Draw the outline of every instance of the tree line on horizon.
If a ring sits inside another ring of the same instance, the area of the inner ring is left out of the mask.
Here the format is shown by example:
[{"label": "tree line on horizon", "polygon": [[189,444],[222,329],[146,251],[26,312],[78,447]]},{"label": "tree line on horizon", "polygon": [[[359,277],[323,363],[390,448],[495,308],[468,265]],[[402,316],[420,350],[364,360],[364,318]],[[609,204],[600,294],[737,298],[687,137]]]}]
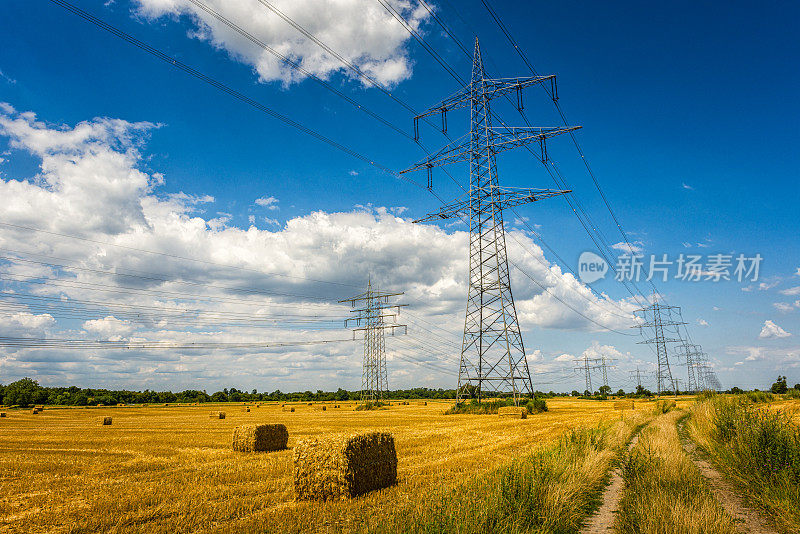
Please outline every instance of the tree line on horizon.
[{"label": "tree line on horizon", "polygon": [[[49,405],[84,406],[132,404],[184,403],[243,402],[316,402],[333,401],[340,402],[361,400],[361,391],[350,391],[340,388],[335,391],[308,391],[284,393],[279,390],[271,392],[246,391],[235,388],[228,388],[209,394],[205,391],[195,390],[186,390],[175,393],[168,391],[154,391],[147,389],[142,391],[81,388],[77,386],[61,387],[42,386],[35,380],[27,377],[4,386],[0,383],[0,405],[13,406]],[[386,391],[386,398],[395,400],[412,399],[455,399],[456,389],[436,389],[420,387]],[[547,393],[536,391],[534,397],[577,396],[603,399],[612,394],[609,387],[605,386],[594,394],[587,392],[582,394],[577,391],[558,393],[551,391]],[[787,393],[788,388],[786,376],[779,376],[777,381],[767,390],[778,394]],[[634,392],[628,393],[620,389],[615,396],[649,397],[653,394],[640,386]],[[742,389],[734,386],[725,393],[745,393]],[[796,384],[793,389],[800,392],[800,384]]]}]

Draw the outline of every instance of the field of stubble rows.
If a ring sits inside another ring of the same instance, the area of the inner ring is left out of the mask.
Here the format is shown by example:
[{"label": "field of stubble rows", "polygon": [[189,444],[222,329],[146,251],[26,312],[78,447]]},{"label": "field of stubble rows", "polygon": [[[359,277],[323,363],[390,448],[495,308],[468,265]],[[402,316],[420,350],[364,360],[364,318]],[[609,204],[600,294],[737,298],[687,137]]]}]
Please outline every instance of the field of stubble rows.
[{"label": "field of stubble rows", "polygon": [[[423,505],[429,496],[552,443],[570,428],[595,426],[601,421],[621,417],[610,403],[552,398],[549,411],[523,420],[502,420],[496,416],[442,415],[450,403],[412,401],[410,405],[395,405],[379,411],[355,411],[352,402],[339,407],[298,404],[292,414],[276,404],[263,404],[248,411],[243,405],[224,405],[91,408],[47,408],[37,416],[25,411],[11,411],[0,423],[0,530],[8,532],[134,532],[319,531],[342,530]],[[294,501],[291,450],[299,439],[331,433],[347,433],[380,429],[394,433],[398,456],[398,485],[346,502],[311,503]],[[231,432],[236,425],[261,422],[285,424],[290,432],[289,448],[281,452],[246,454],[231,451]],[[209,418],[209,410],[224,410],[228,416],[222,420]],[[100,421],[105,414],[114,417],[112,426],[101,426]]]}]

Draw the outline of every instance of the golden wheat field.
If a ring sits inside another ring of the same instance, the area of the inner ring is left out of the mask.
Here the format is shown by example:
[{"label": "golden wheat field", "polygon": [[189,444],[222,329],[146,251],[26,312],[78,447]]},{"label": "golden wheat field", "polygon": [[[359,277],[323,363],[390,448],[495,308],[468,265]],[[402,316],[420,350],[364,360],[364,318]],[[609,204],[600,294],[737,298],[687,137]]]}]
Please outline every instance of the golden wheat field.
[{"label": "golden wheat field", "polygon": [[[621,417],[610,402],[550,398],[550,411],[523,419],[501,419],[495,415],[442,415],[451,403],[411,401],[410,405],[397,405],[375,411],[354,411],[354,404],[322,405],[294,404],[295,412],[284,411],[279,404],[255,406],[223,405],[92,408],[47,408],[40,414],[12,410],[0,423],[0,532],[211,532],[250,531],[271,532],[355,530],[367,518],[374,520],[424,504],[427,496],[551,443],[568,429]],[[332,433],[349,433],[382,429],[395,435],[398,458],[398,483],[393,487],[344,502],[311,503],[294,501],[291,449],[300,439]],[[285,423],[290,435],[287,450],[269,453],[236,453],[231,449],[232,431],[237,424],[258,423]],[[226,419],[210,419],[209,410],[226,411]],[[113,416],[113,425],[102,425],[103,416]]]}]

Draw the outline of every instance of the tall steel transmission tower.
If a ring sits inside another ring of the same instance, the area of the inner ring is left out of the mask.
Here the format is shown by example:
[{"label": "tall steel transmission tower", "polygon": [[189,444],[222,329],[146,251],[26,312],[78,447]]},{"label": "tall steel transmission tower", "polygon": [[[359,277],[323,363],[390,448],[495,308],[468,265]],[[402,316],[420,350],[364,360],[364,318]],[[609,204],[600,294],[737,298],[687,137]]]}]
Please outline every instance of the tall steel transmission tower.
[{"label": "tall steel transmission tower", "polygon": [[699,379],[699,359],[703,355],[701,347],[698,345],[684,342],[682,346],[684,356],[686,360],[688,378],[687,385],[688,392],[695,392],[700,391],[698,379]]},{"label": "tall steel transmission tower", "polygon": [[432,187],[431,168],[458,162],[470,162],[470,181],[468,194],[415,222],[469,217],[470,230],[468,295],[458,379],[457,401],[476,392],[479,403],[485,393],[512,393],[516,401],[521,394],[533,395],[532,383],[511,289],[503,220],[503,209],[570,192],[559,190],[540,190],[499,187],[495,156],[501,152],[538,142],[544,155],[546,138],[573,131],[579,127],[493,127],[490,101],[516,92],[518,97],[523,88],[546,83],[555,84],[555,76],[490,79],[485,76],[479,44],[476,37],[470,84],[414,119],[416,137],[420,120],[437,114],[442,116],[442,130],[446,132],[446,115],[448,111],[469,108],[471,120],[470,133],[402,172],[428,171],[428,188]]},{"label": "tall steel transmission tower", "polygon": [[682,343],[683,341],[680,337],[674,338],[665,336],[665,327],[684,325],[687,323],[672,319],[672,310],[679,310],[678,306],[661,305],[657,300],[651,305],[633,313],[641,314],[642,322],[636,327],[642,330],[649,328],[653,328],[653,336],[639,343],[654,344],[656,348],[658,364],[657,377],[657,392],[659,396],[669,388],[675,392],[676,386],[670,368],[667,347],[667,343]]},{"label": "tall steel transmission tower", "polygon": [[[345,326],[351,323],[355,324],[353,330],[355,339],[356,332],[364,331],[364,353],[362,365],[362,379],[361,398],[365,401],[374,401],[382,399],[388,390],[388,376],[386,367],[385,348],[385,330],[389,329],[393,335],[396,328],[407,328],[406,325],[396,324],[396,316],[404,304],[393,304],[389,302],[390,297],[402,295],[403,292],[390,293],[373,289],[370,280],[366,291],[353,297],[338,301],[342,303],[350,303],[355,316],[345,320]],[[363,303],[362,307],[356,309],[356,303]],[[385,322],[389,318],[392,322]]]},{"label": "tall steel transmission tower", "polygon": [[699,351],[694,356],[694,361],[696,368],[698,387],[700,391],[713,390],[717,391],[722,388],[721,384],[712,368],[709,364],[708,356],[705,352]]},{"label": "tall steel transmission tower", "polygon": [[593,391],[592,387],[591,376],[591,371],[594,366],[590,365],[591,359],[585,354],[583,358],[574,360],[578,365],[576,365],[575,370],[583,371],[585,377],[586,387],[585,392],[589,392],[587,394],[591,395]]}]

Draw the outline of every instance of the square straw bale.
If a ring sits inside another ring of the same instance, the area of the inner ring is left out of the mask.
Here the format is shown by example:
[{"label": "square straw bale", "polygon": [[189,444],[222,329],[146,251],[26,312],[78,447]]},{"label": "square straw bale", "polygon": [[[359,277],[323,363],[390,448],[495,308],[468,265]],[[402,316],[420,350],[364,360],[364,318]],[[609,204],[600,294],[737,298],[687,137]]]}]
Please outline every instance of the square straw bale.
[{"label": "square straw bale", "polygon": [[225,419],[226,415],[225,412],[219,411],[214,411],[216,412],[211,412],[209,415],[210,418],[219,419]]},{"label": "square straw bale", "polygon": [[527,408],[524,407],[510,406],[498,408],[498,415],[502,418],[508,418],[527,419]]},{"label": "square straw bale", "polygon": [[287,447],[288,439],[288,431],[285,425],[281,424],[250,424],[236,427],[233,432],[233,450],[243,452],[266,451],[273,451],[282,450]]},{"label": "square straw bale", "polygon": [[302,440],[295,448],[293,453],[295,495],[297,500],[342,500],[396,484],[397,477],[397,459],[393,434],[382,432],[371,432],[346,436],[332,436]]},{"label": "square straw bale", "polygon": [[107,416],[103,418],[102,423],[104,425],[112,425],[112,418],[113,417]]}]

